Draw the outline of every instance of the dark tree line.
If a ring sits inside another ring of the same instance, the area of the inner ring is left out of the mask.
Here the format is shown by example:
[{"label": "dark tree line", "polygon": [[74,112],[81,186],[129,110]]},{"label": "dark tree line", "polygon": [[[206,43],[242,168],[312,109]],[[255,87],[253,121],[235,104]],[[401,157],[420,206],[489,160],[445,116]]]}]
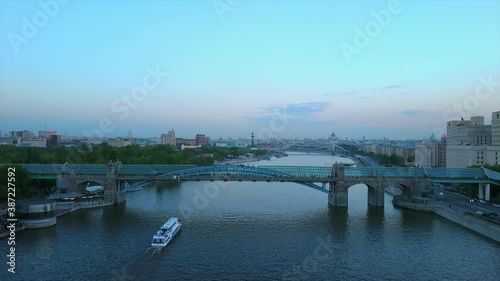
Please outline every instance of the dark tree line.
[{"label": "dark tree line", "polygon": [[75,147],[55,147],[49,148],[27,147],[19,147],[8,145],[0,146],[0,163],[47,164],[61,164],[65,163],[76,164],[102,164],[119,159],[123,164],[184,164],[209,165],[222,160],[230,155],[236,157],[243,155],[249,152],[259,155],[266,152],[261,150],[251,151],[246,148],[225,148],[208,146],[180,151],[169,145],[158,145],[142,147],[138,145],[134,145],[123,147],[115,147],[109,146],[106,142],[101,144],[90,147],[85,144]]}]

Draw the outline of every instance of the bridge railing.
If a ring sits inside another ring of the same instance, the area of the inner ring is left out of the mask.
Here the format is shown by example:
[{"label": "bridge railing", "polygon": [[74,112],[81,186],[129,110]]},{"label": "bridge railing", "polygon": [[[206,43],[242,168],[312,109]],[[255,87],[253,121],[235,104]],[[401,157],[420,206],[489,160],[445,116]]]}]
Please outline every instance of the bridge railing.
[{"label": "bridge railing", "polygon": [[424,169],[418,168],[396,167],[361,167],[363,168],[355,167],[345,167],[344,172],[345,176],[350,177],[411,177],[422,177],[426,175]]},{"label": "bridge railing", "polygon": [[435,178],[471,178],[476,179],[482,178],[486,176],[485,172],[479,168],[429,168],[426,169],[428,177]]},{"label": "bridge railing", "polygon": [[332,167],[328,166],[284,166],[261,165],[256,167],[260,168],[270,170],[288,175],[293,176],[303,176],[307,177],[312,176],[323,177],[327,177],[331,176],[332,172]]},{"label": "bridge railing", "polygon": [[[171,176],[177,174],[191,175],[212,173],[217,174],[226,173],[231,174],[252,175],[272,177],[304,177],[331,178],[335,168],[328,166],[283,166],[263,165],[255,166],[233,165],[218,165],[197,167],[193,165],[130,165],[124,164],[121,169],[120,176],[133,175],[143,176],[148,175],[161,178]],[[495,181],[500,181],[500,173],[482,168],[431,168],[385,167],[344,167],[344,174],[348,177],[423,177],[447,179],[487,179]],[[69,174],[78,175],[106,175],[107,169],[106,164],[20,164],[33,174],[40,175],[56,175],[64,172]]]}]

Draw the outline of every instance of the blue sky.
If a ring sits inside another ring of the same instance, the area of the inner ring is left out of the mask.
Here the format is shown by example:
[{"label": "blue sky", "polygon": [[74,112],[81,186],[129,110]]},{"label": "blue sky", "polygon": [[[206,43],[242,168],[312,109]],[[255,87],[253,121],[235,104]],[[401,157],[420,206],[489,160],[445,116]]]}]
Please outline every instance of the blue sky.
[{"label": "blue sky", "polygon": [[198,132],[214,137],[248,137],[252,131],[259,136],[292,137],[328,137],[333,130],[340,138],[425,138],[433,132],[442,133],[447,120],[483,114],[488,124],[491,120],[491,112],[500,110],[500,1],[494,1],[152,1],[0,1],[0,130],[4,133],[13,130],[40,130],[45,128],[74,135],[124,136],[130,129],[136,137],[154,137],[174,128],[179,137],[193,137]]}]

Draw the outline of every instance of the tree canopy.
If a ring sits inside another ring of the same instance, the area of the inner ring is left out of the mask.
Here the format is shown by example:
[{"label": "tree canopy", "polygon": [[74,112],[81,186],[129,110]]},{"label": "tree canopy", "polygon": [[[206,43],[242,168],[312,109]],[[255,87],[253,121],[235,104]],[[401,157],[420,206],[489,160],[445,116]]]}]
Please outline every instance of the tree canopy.
[{"label": "tree canopy", "polygon": [[252,151],[248,148],[226,147],[214,147],[208,146],[180,151],[169,145],[155,145],[143,147],[136,145],[132,145],[124,147],[115,147],[109,146],[106,142],[101,144],[89,147],[85,143],[75,147],[53,147],[49,148],[27,147],[18,147],[10,145],[6,145],[0,146],[0,163],[29,164],[61,164],[65,163],[76,164],[102,164],[119,159],[123,164],[184,164],[207,165],[213,164],[216,161],[220,161],[229,156],[236,157],[249,153],[258,155],[266,153],[261,150]]},{"label": "tree canopy", "polygon": [[7,195],[9,191],[15,194],[15,196],[10,198],[16,199],[30,197],[33,193],[33,189],[30,183],[30,173],[20,165],[4,165],[0,167],[0,198],[1,202],[7,202]]}]

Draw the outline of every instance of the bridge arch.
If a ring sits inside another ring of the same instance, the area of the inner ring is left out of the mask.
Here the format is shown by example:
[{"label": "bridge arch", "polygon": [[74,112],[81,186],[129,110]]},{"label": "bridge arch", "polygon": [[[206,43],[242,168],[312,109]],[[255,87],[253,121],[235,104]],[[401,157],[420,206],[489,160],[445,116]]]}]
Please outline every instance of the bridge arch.
[{"label": "bridge arch", "polygon": [[203,176],[222,175],[243,175],[251,177],[257,177],[274,178],[278,179],[283,178],[288,178],[292,176],[284,173],[262,168],[252,166],[238,165],[212,165],[186,169],[165,174],[158,176],[158,179],[164,178],[175,177],[173,176],[180,177]]},{"label": "bridge arch", "polygon": [[96,185],[105,186],[105,180],[96,179],[92,179],[90,180],[82,180],[76,181],[76,185],[79,190],[84,191],[88,184],[90,186]]},{"label": "bridge arch", "polygon": [[86,184],[95,185],[100,185],[104,187],[106,186],[106,178],[103,176],[92,176],[70,175],[58,175],[57,180],[57,186],[60,191],[71,192],[76,192],[81,193],[85,191]]},{"label": "bridge arch", "polygon": [[180,181],[180,180],[188,178],[191,180],[231,180],[231,176],[237,176],[238,181],[249,181],[286,182],[284,181],[291,182],[306,186],[329,194],[329,187],[326,182],[318,182],[319,184],[308,181],[292,180],[293,175],[271,169],[239,164],[237,165],[220,165],[204,166],[186,169],[181,170],[157,176],[155,180],[175,179]]},{"label": "bridge arch", "polygon": [[381,207],[384,206],[384,196],[385,184],[380,182],[366,181],[349,181],[347,184],[345,195],[346,206],[347,206],[348,198],[348,193],[349,189],[356,185],[363,185],[367,187],[367,191],[368,205],[379,206]]}]

